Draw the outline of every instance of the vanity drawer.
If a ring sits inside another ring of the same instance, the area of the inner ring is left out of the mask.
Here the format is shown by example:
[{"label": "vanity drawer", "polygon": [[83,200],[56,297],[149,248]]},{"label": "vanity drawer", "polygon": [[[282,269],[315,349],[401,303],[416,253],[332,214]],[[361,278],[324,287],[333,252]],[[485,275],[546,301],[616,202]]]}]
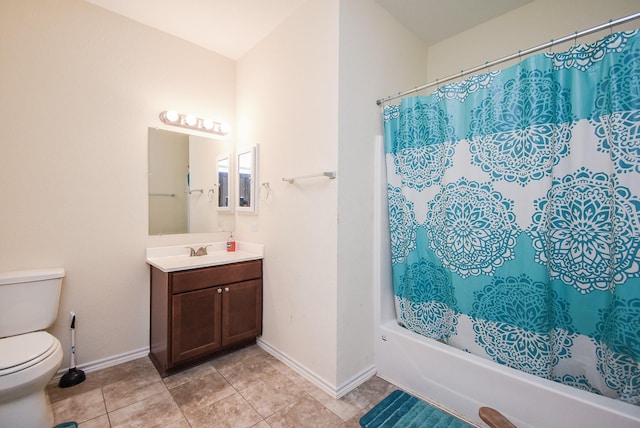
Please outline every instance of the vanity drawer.
[{"label": "vanity drawer", "polygon": [[262,276],[262,260],[254,260],[243,262],[179,272],[172,273],[172,291],[174,294],[227,284],[259,278]]}]

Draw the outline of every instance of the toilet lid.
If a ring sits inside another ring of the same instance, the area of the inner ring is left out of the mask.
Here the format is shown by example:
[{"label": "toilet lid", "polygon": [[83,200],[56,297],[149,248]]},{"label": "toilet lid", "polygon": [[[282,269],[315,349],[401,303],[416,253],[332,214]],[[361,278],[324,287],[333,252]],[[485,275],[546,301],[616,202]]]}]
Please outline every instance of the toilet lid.
[{"label": "toilet lid", "polygon": [[0,339],[0,376],[11,374],[31,366],[41,361],[49,356],[56,348],[57,339],[47,332],[42,331],[34,332]]}]

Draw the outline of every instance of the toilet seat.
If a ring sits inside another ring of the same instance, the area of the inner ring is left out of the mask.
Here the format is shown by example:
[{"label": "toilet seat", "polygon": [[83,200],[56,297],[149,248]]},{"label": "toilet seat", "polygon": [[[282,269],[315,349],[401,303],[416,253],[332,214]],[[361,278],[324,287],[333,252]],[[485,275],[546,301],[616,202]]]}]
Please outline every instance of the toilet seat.
[{"label": "toilet seat", "polygon": [[41,331],[8,337],[0,339],[0,377],[12,374],[20,371],[39,363],[47,358],[56,351],[58,342],[56,338],[47,332]]}]

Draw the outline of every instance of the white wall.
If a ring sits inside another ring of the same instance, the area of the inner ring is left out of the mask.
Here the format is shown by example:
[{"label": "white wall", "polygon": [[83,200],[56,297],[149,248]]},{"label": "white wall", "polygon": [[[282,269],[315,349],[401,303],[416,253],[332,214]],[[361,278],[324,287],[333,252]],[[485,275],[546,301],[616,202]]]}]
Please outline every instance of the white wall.
[{"label": "white wall", "polygon": [[336,313],[337,181],[325,178],[302,180],[290,185],[281,178],[337,170],[338,159],[338,0],[313,0],[306,3],[270,35],[238,62],[238,147],[259,144],[259,183],[269,183],[270,193],[263,189],[258,198],[258,216],[238,215],[236,221],[237,233],[243,240],[265,243],[263,341],[314,374],[328,388],[335,384],[337,318]]},{"label": "white wall", "polygon": [[[259,218],[238,216],[237,223],[238,235],[265,244],[264,343],[296,364],[328,391],[339,394],[349,388],[353,380],[373,367],[372,217],[373,210],[371,186],[374,136],[381,132],[381,112],[374,100],[388,94],[396,84],[416,84],[426,72],[426,47],[372,0],[327,1],[310,0],[283,25],[238,62],[238,101],[239,145],[260,144],[260,182],[269,182],[270,195],[263,189],[259,203]],[[337,170],[336,181],[323,178],[303,180],[293,185],[282,182],[281,177],[303,175]],[[408,61],[401,68],[397,64],[408,57]]]},{"label": "white wall", "polygon": [[191,112],[231,123],[235,122],[235,62],[79,0],[3,0],[0,4],[0,209],[0,271],[55,266],[65,267],[67,274],[63,284],[60,316],[51,331],[62,341],[66,354],[62,367],[68,364],[70,309],[78,315],[76,328],[77,362],[81,365],[148,347],[149,309],[149,272],[144,261],[146,246],[209,241],[214,235],[148,237],[147,215],[147,127],[162,126],[157,114],[171,108],[186,113]]},{"label": "white wall", "polygon": [[[448,76],[518,52],[585,29],[640,11],[640,2],[636,0],[537,0],[524,6],[441,42],[429,48],[428,80],[423,83]],[[604,32],[580,39],[579,44],[598,39],[609,32]],[[628,25],[617,27],[616,31],[640,27],[640,21],[636,20]],[[558,52],[567,49],[568,45],[554,47],[553,51]],[[510,64],[497,66],[502,69]]]},{"label": "white wall", "polygon": [[[219,193],[218,186],[217,159],[221,156],[233,156],[235,152],[235,141],[214,141],[210,138],[193,135],[189,135],[189,155],[190,185],[192,192],[189,198],[189,230],[195,232],[223,230],[228,231],[233,231],[234,225],[234,216],[232,212],[218,210],[218,199]],[[204,191],[199,192],[200,188]]]},{"label": "white wall", "polygon": [[338,390],[347,389],[351,380],[374,365],[373,266],[373,171],[375,136],[382,133],[381,109],[374,101],[398,91],[399,87],[413,87],[423,82],[427,65],[427,50],[425,44],[402,26],[373,0],[342,0],[340,4],[339,103],[339,166],[340,176],[338,192],[338,271],[337,300],[338,310],[337,355],[338,367],[337,380]]}]

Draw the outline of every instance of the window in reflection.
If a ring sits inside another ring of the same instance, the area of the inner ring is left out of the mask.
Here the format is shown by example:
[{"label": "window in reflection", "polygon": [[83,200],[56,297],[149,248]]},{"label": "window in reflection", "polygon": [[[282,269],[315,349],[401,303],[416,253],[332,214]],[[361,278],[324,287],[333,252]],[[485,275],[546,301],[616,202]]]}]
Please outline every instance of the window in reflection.
[{"label": "window in reflection", "polygon": [[241,211],[255,212],[255,192],[256,168],[256,152],[255,148],[251,148],[251,149],[239,152],[238,155],[238,172],[237,176],[238,184],[238,210]]},{"label": "window in reflection", "polygon": [[218,158],[217,163],[218,189],[218,208],[222,210],[230,210],[230,206],[229,202],[230,196],[229,190],[230,190],[230,155],[223,155]]}]

